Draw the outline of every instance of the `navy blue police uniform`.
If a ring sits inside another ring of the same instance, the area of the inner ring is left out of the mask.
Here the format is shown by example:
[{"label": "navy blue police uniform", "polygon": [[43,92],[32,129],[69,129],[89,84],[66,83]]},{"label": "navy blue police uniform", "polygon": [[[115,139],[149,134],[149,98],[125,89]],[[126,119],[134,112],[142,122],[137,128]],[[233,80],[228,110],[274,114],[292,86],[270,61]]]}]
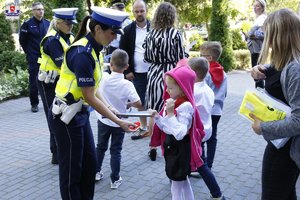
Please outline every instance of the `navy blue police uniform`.
[{"label": "navy blue police uniform", "polygon": [[[60,77],[55,90],[56,96],[48,114],[48,119],[50,124],[54,131],[58,149],[60,190],[62,199],[93,199],[94,191],[97,160],[94,140],[89,119],[89,107],[83,96],[81,88],[88,87],[98,87],[102,76],[102,71],[100,68],[99,54],[103,47],[96,41],[91,33],[88,34],[72,44],[65,54],[65,59],[62,65]],[[95,20],[110,26],[112,30],[117,27],[117,30],[121,29],[121,25],[125,17],[121,16],[122,12],[118,11],[120,22],[113,19],[115,11],[111,9],[94,7],[92,17]],[[65,120],[70,113],[72,113],[70,121]],[[72,112],[76,104],[83,107],[76,106],[76,112]],[[113,21],[115,24],[114,28],[112,25]],[[62,105],[63,109],[59,109]],[[67,112],[68,108],[70,112]],[[81,104],[77,103],[84,102]]]},{"label": "navy blue police uniform", "polygon": [[29,68],[28,67],[29,73],[29,94],[31,106],[37,106],[39,103],[38,94],[38,90],[36,82],[39,69],[39,65],[37,61],[41,54],[40,53],[40,43],[42,39],[46,34],[47,31],[50,24],[50,22],[44,18],[39,21],[39,20],[34,17],[31,17],[31,18],[25,21],[22,25],[20,31],[19,41],[22,47],[22,48],[26,54],[26,58]]}]

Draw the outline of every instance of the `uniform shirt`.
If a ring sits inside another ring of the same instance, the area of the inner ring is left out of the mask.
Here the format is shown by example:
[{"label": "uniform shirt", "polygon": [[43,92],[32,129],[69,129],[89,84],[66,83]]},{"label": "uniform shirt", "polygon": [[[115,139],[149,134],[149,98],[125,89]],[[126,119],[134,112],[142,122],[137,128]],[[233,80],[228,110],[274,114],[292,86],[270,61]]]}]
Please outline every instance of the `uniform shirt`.
[{"label": "uniform shirt", "polygon": [[[47,38],[42,45],[43,45],[43,50],[46,54],[50,56],[50,57],[56,65],[56,66],[60,68],[63,61],[64,55],[64,51],[62,46],[58,38],[54,37],[55,36],[51,36]],[[69,38],[70,38],[70,34],[65,34],[60,31],[59,30],[60,37],[62,37],[66,42],[66,43],[70,45],[71,44]]]},{"label": "uniform shirt", "polygon": [[70,70],[75,74],[77,81],[78,87],[90,87],[95,86],[94,74],[95,62],[96,62],[92,56],[91,54],[91,50],[94,49],[99,61],[99,54],[103,47],[103,46],[98,44],[91,34],[90,33],[85,36],[88,40],[89,41],[86,47],[80,46],[71,47],[67,52],[66,56],[67,64]]},{"label": "uniform shirt", "polygon": [[29,63],[33,62],[37,62],[37,61],[41,54],[40,53],[40,43],[42,39],[46,34],[50,23],[47,19],[43,19],[40,21],[35,18],[36,17],[31,17],[31,18],[25,21],[22,25],[20,31],[19,41],[22,47],[22,48],[26,54],[26,58]]},{"label": "uniform shirt", "polygon": [[221,116],[222,114],[224,102],[227,94],[227,76],[225,72],[223,72],[224,74],[224,78],[219,88],[216,87],[212,80],[210,73],[207,73],[207,76],[205,77],[205,81],[209,87],[213,90],[215,97],[214,104],[212,110],[211,115],[214,115]]},{"label": "uniform shirt", "polygon": [[202,123],[203,123],[205,133],[205,137],[202,139],[202,143],[203,142],[207,141],[210,137],[212,132],[212,123],[211,114],[212,108],[214,104],[214,94],[211,88],[203,81],[201,82],[196,82],[194,85],[194,96],[196,108],[198,109]]},{"label": "uniform shirt", "polygon": [[185,137],[184,136],[188,134],[188,132],[191,127],[193,121],[194,109],[191,104],[190,102],[184,102],[175,109],[176,111],[176,115],[169,117],[164,114],[166,114],[165,109],[163,112],[164,116],[160,116],[160,115],[154,117],[155,122],[156,124],[159,128],[161,130],[166,134],[173,135],[176,139],[177,140],[181,140]]},{"label": "uniform shirt", "polygon": [[[121,113],[127,112],[126,111],[126,109],[128,101],[132,103],[134,103],[140,100],[140,99],[132,82],[125,79],[123,73],[119,73],[113,72],[111,74],[104,77],[101,81],[100,86],[98,90],[101,94],[108,104],[112,106]],[[96,113],[96,114],[99,120],[103,123],[107,125],[115,127],[119,127],[119,125],[118,125],[107,118],[103,118],[102,115],[97,112]]]}]

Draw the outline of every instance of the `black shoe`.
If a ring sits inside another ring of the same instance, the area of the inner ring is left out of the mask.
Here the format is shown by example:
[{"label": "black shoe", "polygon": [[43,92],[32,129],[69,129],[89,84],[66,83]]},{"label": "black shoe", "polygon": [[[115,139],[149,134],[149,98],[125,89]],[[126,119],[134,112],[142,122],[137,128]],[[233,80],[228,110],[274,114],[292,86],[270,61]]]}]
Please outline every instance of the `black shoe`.
[{"label": "black shoe", "polygon": [[151,149],[148,153],[149,158],[153,161],[157,160],[156,159],[157,152],[156,149]]},{"label": "black shoe", "polygon": [[142,138],[142,135],[132,135],[131,138],[133,140],[137,140]]},{"label": "black shoe", "polygon": [[51,163],[54,164],[58,164],[57,154],[56,156],[56,154],[52,154],[52,156]]},{"label": "black shoe", "polygon": [[31,107],[31,112],[35,113],[39,111],[38,105],[35,105]]}]

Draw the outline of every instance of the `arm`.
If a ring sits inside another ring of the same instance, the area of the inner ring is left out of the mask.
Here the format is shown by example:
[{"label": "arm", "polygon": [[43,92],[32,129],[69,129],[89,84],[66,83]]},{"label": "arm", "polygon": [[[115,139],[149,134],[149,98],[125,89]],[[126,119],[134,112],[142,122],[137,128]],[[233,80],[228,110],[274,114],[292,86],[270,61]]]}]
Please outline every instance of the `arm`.
[{"label": "arm", "polygon": [[178,30],[176,41],[177,39],[177,41],[175,49],[177,49],[178,55],[177,54],[178,61],[186,57],[189,57],[188,53],[185,52],[184,44],[183,43],[183,39],[181,34]]},{"label": "arm", "polygon": [[[44,43],[46,44],[43,48],[45,53],[49,52],[49,55],[52,60],[58,68],[62,68],[61,67],[63,61],[64,55],[64,51],[60,42],[56,39],[50,39],[50,38]],[[47,46],[47,42],[49,41],[49,43]]]},{"label": "arm", "polygon": [[155,115],[155,122],[160,129],[167,134],[173,135],[176,139],[177,140],[181,140],[190,132],[188,132],[191,127],[193,118],[194,110],[191,104],[189,103],[183,103],[176,109],[177,113],[177,116],[173,115],[168,115],[164,117],[159,116]]},{"label": "arm", "polygon": [[27,53],[27,44],[28,38],[27,40],[28,32],[28,26],[27,22],[24,22],[21,27],[20,31],[19,40],[21,46],[24,52]]},{"label": "arm", "polygon": [[299,65],[291,62],[287,69],[283,69],[281,80],[282,86],[283,91],[291,109],[291,116],[287,117],[283,120],[268,122],[262,122],[260,125],[262,134],[266,140],[270,140],[288,137],[300,136],[300,100],[299,102],[300,96],[300,76]]}]

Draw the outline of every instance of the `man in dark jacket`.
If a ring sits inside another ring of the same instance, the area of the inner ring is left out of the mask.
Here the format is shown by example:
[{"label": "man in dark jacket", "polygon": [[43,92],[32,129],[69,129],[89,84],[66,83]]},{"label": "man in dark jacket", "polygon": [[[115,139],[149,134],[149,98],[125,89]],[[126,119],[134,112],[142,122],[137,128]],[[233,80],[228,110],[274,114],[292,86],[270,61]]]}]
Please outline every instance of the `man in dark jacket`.
[{"label": "man in dark jacket", "polygon": [[32,3],[32,9],[33,17],[27,20],[22,24],[20,32],[19,41],[26,55],[27,62],[29,67],[29,91],[31,107],[31,112],[38,112],[38,104],[39,104],[37,84],[37,77],[39,69],[39,65],[37,61],[40,56],[40,43],[42,39],[46,34],[50,23],[48,20],[44,19],[44,7],[40,2]]},{"label": "man in dark jacket", "polygon": [[[133,83],[139,95],[143,105],[144,105],[146,88],[147,82],[147,74],[150,64],[144,61],[144,54],[145,50],[143,47],[144,40],[146,36],[150,29],[150,23],[146,18],[147,12],[146,3],[142,0],[136,0],[133,5],[133,14],[136,20],[124,28],[124,35],[121,36],[120,44],[119,47],[127,52],[129,56],[129,68],[125,71],[125,75],[126,79],[133,81]],[[138,139],[148,135],[146,118],[141,118],[141,128],[130,138],[134,139]]]}]

